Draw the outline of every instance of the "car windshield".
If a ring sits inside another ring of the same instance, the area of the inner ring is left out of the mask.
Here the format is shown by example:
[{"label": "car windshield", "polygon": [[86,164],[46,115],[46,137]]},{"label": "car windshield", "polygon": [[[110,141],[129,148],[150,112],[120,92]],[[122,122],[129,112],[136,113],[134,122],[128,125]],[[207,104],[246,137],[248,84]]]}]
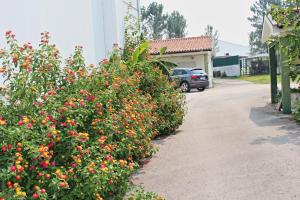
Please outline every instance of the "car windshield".
[{"label": "car windshield", "polygon": [[203,74],[205,72],[201,69],[195,69],[197,70],[192,70],[192,74],[195,75],[199,74]]}]

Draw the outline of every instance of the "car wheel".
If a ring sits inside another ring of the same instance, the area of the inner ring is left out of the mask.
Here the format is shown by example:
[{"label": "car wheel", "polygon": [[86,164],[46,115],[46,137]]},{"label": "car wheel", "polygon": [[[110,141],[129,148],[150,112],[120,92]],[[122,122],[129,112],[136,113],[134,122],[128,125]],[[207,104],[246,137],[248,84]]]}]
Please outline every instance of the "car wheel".
[{"label": "car wheel", "polygon": [[204,91],[205,90],[204,86],[203,88],[197,88],[198,91]]},{"label": "car wheel", "polygon": [[190,85],[186,82],[182,82],[180,86],[180,87],[183,93],[184,92],[189,92],[190,90]]}]

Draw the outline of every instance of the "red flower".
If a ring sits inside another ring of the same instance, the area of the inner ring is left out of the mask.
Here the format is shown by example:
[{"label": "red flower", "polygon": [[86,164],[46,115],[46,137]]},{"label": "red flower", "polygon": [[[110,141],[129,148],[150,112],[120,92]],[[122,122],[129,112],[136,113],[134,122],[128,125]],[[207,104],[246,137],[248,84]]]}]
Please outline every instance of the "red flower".
[{"label": "red flower", "polygon": [[36,193],[35,193],[32,195],[33,199],[38,199],[39,197],[40,196]]},{"label": "red flower", "polygon": [[46,174],[45,177],[46,179],[50,179],[51,177],[51,175],[50,174]]},{"label": "red flower", "polygon": [[7,152],[7,147],[6,146],[2,146],[2,152]]},{"label": "red flower", "polygon": [[20,174],[21,173],[24,172],[24,167],[20,166],[19,169]]},{"label": "red flower", "polygon": [[15,172],[17,170],[16,166],[12,166],[11,169],[12,172]]},{"label": "red flower", "polygon": [[44,161],[43,161],[39,164],[45,169],[49,168],[48,167],[48,164]]},{"label": "red flower", "polygon": [[106,168],[106,164],[101,164],[101,166],[99,167],[103,168],[101,169]]},{"label": "red flower", "polygon": [[65,188],[67,186],[66,183],[62,182],[58,185],[62,188]]},{"label": "red flower", "polygon": [[5,35],[8,36],[12,34],[12,31],[10,30],[8,31],[6,31]]}]

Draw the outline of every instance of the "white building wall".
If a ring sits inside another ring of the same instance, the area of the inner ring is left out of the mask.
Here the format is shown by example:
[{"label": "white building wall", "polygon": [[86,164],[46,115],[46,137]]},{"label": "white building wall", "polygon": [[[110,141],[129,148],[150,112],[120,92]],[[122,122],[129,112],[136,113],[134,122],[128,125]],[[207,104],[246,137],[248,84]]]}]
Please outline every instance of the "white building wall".
[{"label": "white building wall", "polygon": [[209,81],[210,87],[214,87],[213,80],[213,66],[212,61],[211,57],[212,59],[212,54],[210,51],[208,54],[208,73],[207,73],[209,77]]},{"label": "white building wall", "polygon": [[239,77],[241,75],[240,70],[240,65],[232,65],[230,66],[218,67],[214,67],[214,69],[212,70],[216,71],[220,71],[220,72],[222,76],[225,72],[226,76],[231,77]]},{"label": "white building wall", "polygon": [[180,56],[171,56],[165,55],[165,59],[168,61],[172,62],[178,65],[178,67],[197,67],[201,68],[205,70],[205,55],[203,54],[199,54],[201,55],[196,55],[190,56],[192,55]]},{"label": "white building wall", "polygon": [[[113,43],[117,43],[122,47],[124,42],[124,18],[127,12],[127,4],[122,0],[25,0],[3,0],[0,4],[0,46],[2,49],[5,45],[5,39],[4,34],[7,30],[11,30],[16,34],[16,38],[22,43],[31,41],[33,45],[37,45],[40,38],[40,32],[49,31],[52,37],[52,42],[56,44],[61,51],[63,57],[68,57],[72,52],[75,45],[82,45],[84,48],[84,52],[87,63],[96,63],[107,56],[112,47]],[[138,0],[134,0],[132,5],[137,5]]]}]

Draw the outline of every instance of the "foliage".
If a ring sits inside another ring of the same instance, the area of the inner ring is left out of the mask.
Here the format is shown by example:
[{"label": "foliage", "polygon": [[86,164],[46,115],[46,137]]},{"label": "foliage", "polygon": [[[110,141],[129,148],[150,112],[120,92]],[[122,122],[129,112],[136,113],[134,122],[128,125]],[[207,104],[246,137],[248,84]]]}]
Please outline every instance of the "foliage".
[{"label": "foliage", "polygon": [[164,6],[155,2],[152,2],[147,8],[145,7],[144,6],[141,10],[142,13],[143,29],[146,37],[149,38],[156,40],[158,39],[162,39],[165,30],[167,26],[167,20],[168,16],[163,12]]},{"label": "foliage", "polygon": [[266,13],[270,5],[281,5],[281,0],[257,0],[251,7],[250,9],[253,14],[253,16],[248,18],[248,19],[251,23],[251,24],[254,29],[249,35],[249,38],[250,52],[253,56],[254,55],[265,53],[267,53],[267,46],[261,42],[261,37],[263,26],[263,20]]},{"label": "foliage", "polygon": [[182,15],[177,11],[173,11],[170,15],[165,13],[164,12],[164,8],[163,4],[160,4],[156,2],[152,2],[148,7],[144,7],[141,9],[142,15],[142,27],[144,35],[146,38],[154,40],[163,39],[164,37],[171,38],[179,38],[184,37],[186,36],[186,32],[187,26],[186,20],[183,15]]},{"label": "foliage", "polygon": [[163,200],[165,199],[155,193],[151,192],[147,192],[143,189],[145,188],[135,186],[131,188],[130,189],[130,193],[126,199],[127,200]]},{"label": "foliage", "polygon": [[132,67],[132,73],[136,71],[141,72],[143,77],[140,83],[140,89],[151,96],[157,107],[156,111],[158,115],[158,120],[156,124],[156,128],[159,135],[166,135],[171,134],[182,124],[185,113],[185,100],[184,95],[174,88],[174,85],[170,82],[169,77],[169,73],[167,64],[171,63],[166,63],[159,58],[150,58],[148,55],[148,43],[144,42],[134,51],[131,58],[127,64]]},{"label": "foliage", "polygon": [[300,0],[285,0],[282,6],[273,6],[270,11],[272,17],[280,27],[287,32],[283,35],[274,37],[269,41],[271,45],[277,46],[287,57],[287,61],[288,66],[291,70],[291,76],[293,80],[297,80],[299,83],[299,67],[297,61],[300,57]]},{"label": "foliage", "polygon": [[293,115],[294,119],[298,122],[300,122],[300,101],[297,101],[294,106],[293,111]]},{"label": "foliage", "polygon": [[141,28],[141,24],[140,19],[139,19],[135,16],[132,13],[132,9],[129,3],[127,14],[124,19],[125,23],[125,28],[124,37],[125,35],[124,41],[125,39],[124,50],[122,56],[124,60],[130,59],[129,58],[129,57],[131,53],[144,39],[144,37],[140,30]]},{"label": "foliage", "polygon": [[6,88],[1,91],[1,96],[5,98],[0,101],[0,199],[104,199],[121,199],[127,191],[128,179],[131,174],[138,166],[138,160],[151,156],[155,150],[150,140],[157,135],[157,131],[174,130],[182,122],[183,114],[182,94],[172,88],[166,76],[162,74],[161,70],[151,65],[151,59],[147,57],[147,46],[140,47],[130,56],[131,60],[123,61],[117,54],[113,54],[110,60],[103,60],[99,66],[90,65],[86,67],[82,53],[82,47],[76,47],[75,51],[63,67],[58,49],[49,42],[49,33],[43,33],[41,43],[37,49],[28,44],[20,46],[15,39],[13,34],[9,30],[6,34],[8,49],[0,50],[1,73],[7,81],[5,83]]},{"label": "foliage", "polygon": [[[256,75],[254,76],[242,76],[237,79],[247,81],[257,84],[270,84],[271,80],[270,75]],[[281,76],[279,75],[278,74],[277,79],[278,83],[281,83]]]},{"label": "foliage", "polygon": [[[150,94],[157,107],[156,111],[158,115],[158,123],[156,123],[156,128],[159,135],[166,135],[171,134],[182,124],[185,113],[185,101],[184,96],[179,91],[175,89],[173,84],[170,81],[170,76],[169,69],[177,65],[176,64],[165,61],[160,57],[149,57],[148,48],[149,50],[149,45],[147,42],[143,42],[138,46],[136,47],[134,52],[132,47],[128,47],[131,49],[124,49],[124,52],[128,52],[127,53],[128,60],[127,65],[132,67],[128,70],[131,70],[131,74],[137,71],[141,72],[143,77],[140,83],[140,89],[146,93]],[[128,38],[129,41],[136,41],[136,39],[132,38]],[[161,49],[161,55],[164,54],[165,49]],[[131,37],[138,37],[138,35],[131,35]]]},{"label": "foliage", "polygon": [[181,38],[186,36],[186,31],[187,25],[186,20],[183,15],[182,15],[177,11],[173,11],[169,16],[168,14],[167,22],[167,26],[166,30],[167,34],[167,38],[171,39],[172,38]]},{"label": "foliage", "polygon": [[219,41],[219,34],[218,30],[215,30],[213,26],[209,25],[207,25],[207,27],[205,29],[205,34],[203,35],[210,36],[212,38],[213,42],[213,49],[214,53],[217,53],[219,50],[218,39]]}]

